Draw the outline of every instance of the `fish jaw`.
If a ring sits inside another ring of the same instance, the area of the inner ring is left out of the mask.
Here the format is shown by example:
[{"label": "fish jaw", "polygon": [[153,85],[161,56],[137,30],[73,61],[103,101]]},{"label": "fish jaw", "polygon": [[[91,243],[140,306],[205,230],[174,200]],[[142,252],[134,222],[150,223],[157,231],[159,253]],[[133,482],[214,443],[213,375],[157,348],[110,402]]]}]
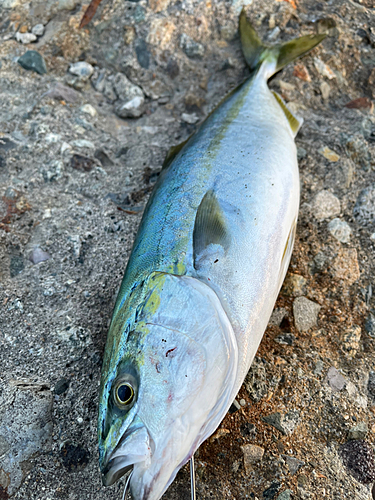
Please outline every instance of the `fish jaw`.
[{"label": "fish jaw", "polygon": [[124,434],[116,448],[111,453],[110,449],[101,456],[103,457],[100,461],[100,467],[102,471],[102,481],[104,486],[109,486],[113,484],[131,469],[136,464],[142,463],[144,468],[149,465],[151,452],[149,436],[146,428],[137,415],[132,423]]}]

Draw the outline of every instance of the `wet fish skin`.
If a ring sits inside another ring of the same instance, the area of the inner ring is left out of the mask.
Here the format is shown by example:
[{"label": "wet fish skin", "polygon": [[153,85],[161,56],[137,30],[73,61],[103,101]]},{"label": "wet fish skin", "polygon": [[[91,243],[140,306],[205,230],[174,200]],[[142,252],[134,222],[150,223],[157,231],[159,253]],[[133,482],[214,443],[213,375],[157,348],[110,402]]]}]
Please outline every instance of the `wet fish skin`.
[{"label": "wet fish skin", "polygon": [[[304,37],[289,44],[288,48],[264,48],[242,13],[240,23],[244,53],[254,74],[235,91],[211,114],[198,131],[163,169],[148,203],[138,231],[117,300],[107,340],[102,372],[98,430],[100,459],[104,483],[108,485],[116,481],[129,466],[134,465],[130,486],[134,500],[158,500],[174,478],[180,467],[187,462],[199,445],[216,429],[236,395],[250,366],[266,327],[290,260],[299,205],[299,178],[294,137],[301,123],[287,109],[284,103],[268,89],[267,80],[278,68],[318,43],[323,37]],[[132,385],[135,397],[124,409],[116,406],[115,389],[122,380]]]}]

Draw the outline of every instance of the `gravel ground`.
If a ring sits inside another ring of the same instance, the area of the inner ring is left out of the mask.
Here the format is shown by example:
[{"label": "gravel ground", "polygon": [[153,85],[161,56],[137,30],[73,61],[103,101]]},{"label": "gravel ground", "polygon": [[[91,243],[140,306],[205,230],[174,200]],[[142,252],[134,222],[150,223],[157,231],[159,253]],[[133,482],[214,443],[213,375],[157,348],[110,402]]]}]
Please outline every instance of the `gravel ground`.
[{"label": "gravel ground", "polygon": [[[237,17],[243,5],[263,39],[275,43],[303,34],[328,30],[330,36],[312,52],[274,77],[269,83],[305,121],[297,139],[301,174],[302,196],[296,244],[289,272],[253,366],[235,402],[216,434],[201,447],[196,456],[198,499],[341,499],[361,500],[375,498],[371,491],[375,476],[375,301],[372,295],[375,258],[375,124],[372,101],[375,97],[375,11],[372,0],[289,1],[259,0],[149,0],[131,1],[103,0],[92,22],[84,29],[77,28],[86,6],[77,0],[0,0],[0,460],[0,499],[121,499],[123,481],[110,488],[102,488],[97,459],[96,424],[100,367],[112,308],[140,217],[167,150],[188,137],[226,93],[248,75],[237,32]],[[171,500],[190,500],[189,473],[186,466],[163,498]]]}]

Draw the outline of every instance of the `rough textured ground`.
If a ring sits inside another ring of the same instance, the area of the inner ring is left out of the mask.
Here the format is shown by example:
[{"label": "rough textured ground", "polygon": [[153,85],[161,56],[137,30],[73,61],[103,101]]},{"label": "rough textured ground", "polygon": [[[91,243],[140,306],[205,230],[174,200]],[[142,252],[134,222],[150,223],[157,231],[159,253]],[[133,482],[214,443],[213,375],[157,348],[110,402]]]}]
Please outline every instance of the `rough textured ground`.
[{"label": "rough textured ground", "polygon": [[[123,481],[111,488],[102,487],[97,463],[96,426],[100,366],[111,312],[141,213],[168,148],[188,137],[223,96],[247,75],[236,29],[238,15],[243,4],[263,38],[275,43],[302,34],[329,29],[329,37],[309,55],[280,72],[270,83],[306,121],[297,139],[301,173],[302,198],[295,250],[286,282],[252,368],[234,406],[215,435],[197,451],[197,499],[371,499],[375,472],[374,452],[375,436],[375,302],[372,296],[375,256],[375,123],[371,101],[375,96],[375,11],[372,0],[296,0],[296,4],[271,0],[204,0],[103,1],[92,23],[82,30],[77,27],[86,6],[77,0],[0,0],[0,499],[121,499]],[[189,500],[189,469],[184,467],[164,498],[171,500]],[[41,74],[24,69],[17,61],[29,49],[42,54],[49,72]],[[43,25],[33,44],[21,43],[37,24]],[[83,70],[70,65],[78,61],[86,61]]]}]

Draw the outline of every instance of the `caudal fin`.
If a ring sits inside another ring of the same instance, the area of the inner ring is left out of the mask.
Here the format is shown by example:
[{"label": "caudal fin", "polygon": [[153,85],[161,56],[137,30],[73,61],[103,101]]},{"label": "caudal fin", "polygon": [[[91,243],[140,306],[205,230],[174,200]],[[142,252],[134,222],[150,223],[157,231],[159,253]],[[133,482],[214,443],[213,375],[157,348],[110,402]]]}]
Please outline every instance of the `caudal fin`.
[{"label": "caudal fin", "polygon": [[244,56],[251,70],[256,70],[263,61],[275,62],[273,68],[268,77],[272,76],[286,65],[308,52],[321,42],[326,36],[326,34],[308,35],[297,38],[285,43],[271,46],[263,43],[258,36],[252,25],[247,19],[244,8],[240,15],[239,26],[242,48]]}]

